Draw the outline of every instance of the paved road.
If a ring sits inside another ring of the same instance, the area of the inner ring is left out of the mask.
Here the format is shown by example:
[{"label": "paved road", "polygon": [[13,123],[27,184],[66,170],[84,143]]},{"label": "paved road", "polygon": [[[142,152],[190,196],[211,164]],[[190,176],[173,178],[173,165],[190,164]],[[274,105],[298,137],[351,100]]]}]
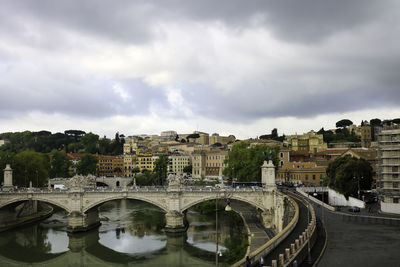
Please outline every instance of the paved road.
[{"label": "paved road", "polygon": [[265,265],[270,266],[271,266],[272,259],[273,260],[278,260],[279,256],[279,254],[284,254],[284,252],[286,248],[290,248],[290,244],[295,242],[295,239],[299,239],[298,238],[306,228],[308,224],[308,219],[307,214],[308,210],[304,204],[296,199],[293,198],[299,206],[300,211],[298,223],[289,236],[284,240],[272,251],[270,252],[266,258],[264,258]]},{"label": "paved road", "polygon": [[399,251],[400,241],[400,224],[396,221],[377,220],[373,218],[363,218],[355,216],[349,216],[339,213],[331,212],[315,204],[314,206],[318,218],[323,219],[328,235],[328,241],[326,250],[317,267],[350,266],[361,266],[365,267],[372,266],[400,266],[400,255]]}]

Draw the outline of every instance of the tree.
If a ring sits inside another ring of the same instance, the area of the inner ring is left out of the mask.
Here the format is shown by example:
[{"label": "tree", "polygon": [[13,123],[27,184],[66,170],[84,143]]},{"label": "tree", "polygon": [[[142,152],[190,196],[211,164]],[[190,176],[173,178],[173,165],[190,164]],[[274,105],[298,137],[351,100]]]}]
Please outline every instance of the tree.
[{"label": "tree", "polygon": [[362,158],[358,159],[349,155],[345,155],[347,156],[337,158],[336,160],[329,164],[327,170],[328,180],[328,185],[344,195],[347,199],[350,196],[357,196],[358,188],[358,182],[360,185],[360,190],[368,190],[371,188],[372,180],[372,168],[369,162]]},{"label": "tree", "polygon": [[145,169],[144,171],[143,169],[143,173],[135,176],[136,182],[137,185],[142,186],[147,186],[154,185],[155,179],[156,179],[156,175],[150,171]]},{"label": "tree", "polygon": [[382,125],[382,121],[380,119],[376,118],[375,119],[371,119],[370,121],[370,125],[373,126],[380,126]]},{"label": "tree", "polygon": [[77,173],[83,175],[93,174],[94,175],[96,174],[97,166],[98,159],[94,156],[90,154],[84,154],[80,159],[80,160],[77,165]]},{"label": "tree", "polygon": [[189,139],[196,139],[200,137],[200,135],[198,134],[191,134],[186,137],[187,142],[189,142]]},{"label": "tree", "polygon": [[49,176],[49,172],[50,168],[49,159],[46,155],[30,150],[26,150],[15,155],[12,160],[12,168],[14,169],[13,176],[13,181],[14,185],[28,187],[31,180],[34,187],[41,187],[47,185],[48,180]]},{"label": "tree", "polygon": [[400,118],[396,118],[392,120],[392,123],[396,124],[400,124]]},{"label": "tree", "polygon": [[183,170],[184,173],[190,173],[191,175],[192,171],[192,165],[188,165],[184,167]]},{"label": "tree", "polygon": [[49,173],[51,178],[60,177],[68,177],[69,175],[69,167],[70,163],[66,155],[62,152],[55,150],[53,150],[50,155],[50,173]]},{"label": "tree", "polygon": [[162,155],[160,155],[158,159],[154,161],[155,166],[154,167],[154,172],[156,180],[154,181],[156,185],[164,185],[167,177],[168,167],[168,156],[164,154]]},{"label": "tree", "polygon": [[232,150],[228,154],[227,158],[225,161],[226,167],[223,172],[224,175],[229,177],[230,179],[235,178],[240,182],[259,181],[261,180],[261,167],[264,161],[264,156],[263,152],[267,152],[268,154],[271,149],[273,156],[273,161],[275,166],[278,166],[279,160],[277,156],[280,149],[278,146],[257,145],[252,147],[248,148],[246,142],[241,142],[233,145]]},{"label": "tree", "polygon": [[139,173],[140,172],[140,168],[138,167],[136,167],[132,169],[132,172],[135,173]]},{"label": "tree", "polygon": [[99,136],[90,132],[86,134],[81,138],[81,142],[83,145],[86,153],[89,153],[94,154],[99,152],[99,145],[98,140],[99,142]]},{"label": "tree", "polygon": [[66,134],[66,135],[74,137],[76,142],[78,142],[82,136],[84,136],[86,133],[84,131],[78,130],[67,130],[63,132]]},{"label": "tree", "polygon": [[336,127],[339,128],[345,128],[353,124],[354,123],[350,120],[346,119],[343,119],[337,122],[336,123]]}]

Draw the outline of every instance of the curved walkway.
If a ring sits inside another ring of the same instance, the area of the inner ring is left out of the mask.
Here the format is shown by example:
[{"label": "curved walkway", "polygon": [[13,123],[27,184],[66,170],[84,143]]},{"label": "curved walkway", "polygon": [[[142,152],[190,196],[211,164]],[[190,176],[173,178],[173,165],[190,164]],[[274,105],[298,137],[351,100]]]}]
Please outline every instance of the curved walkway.
[{"label": "curved walkway", "polygon": [[233,210],[241,215],[247,226],[249,233],[250,237],[250,247],[249,252],[252,252],[266,243],[276,234],[270,229],[265,229],[263,225],[260,223],[260,219],[257,216],[257,210],[253,206],[247,205],[238,201],[233,200],[230,204]]}]

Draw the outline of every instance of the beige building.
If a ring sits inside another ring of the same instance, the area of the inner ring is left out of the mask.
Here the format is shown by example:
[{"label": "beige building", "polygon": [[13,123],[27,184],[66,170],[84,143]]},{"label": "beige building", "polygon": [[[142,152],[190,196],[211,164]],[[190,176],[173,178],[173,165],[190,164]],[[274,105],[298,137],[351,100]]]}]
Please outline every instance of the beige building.
[{"label": "beige building", "polygon": [[284,182],[300,183],[311,183],[319,186],[321,181],[326,174],[326,166],[319,166],[314,162],[289,162],[284,164],[278,168],[276,180]]},{"label": "beige building", "polygon": [[235,136],[231,135],[227,136],[221,136],[217,133],[215,133],[210,136],[209,137],[209,144],[212,145],[216,143],[219,143],[223,145],[227,145],[226,144],[235,142],[236,139]]},{"label": "beige building", "polygon": [[358,126],[353,124],[353,125],[348,126],[347,128],[350,133],[353,132],[354,132],[355,135],[360,136],[361,136],[362,132],[362,126]]},{"label": "beige building", "polygon": [[124,167],[123,165],[124,176],[129,177],[133,177],[134,175],[133,169],[135,169],[137,165],[137,160],[136,155],[128,154],[126,154],[122,157],[124,157]]},{"label": "beige building", "polygon": [[212,150],[208,151],[204,150],[198,150],[193,152],[192,157],[192,178],[200,178],[204,177],[211,178],[216,178],[222,176],[223,170],[226,166],[224,162],[226,157],[229,151],[223,150],[216,149],[218,150]]},{"label": "beige building", "polygon": [[385,127],[378,136],[377,179],[377,190],[380,196],[381,202],[381,210],[384,212],[400,214],[400,177],[399,179],[400,171],[400,126]]},{"label": "beige building", "polygon": [[197,138],[189,138],[188,142],[193,143],[204,145],[209,145],[209,134],[207,133],[196,131],[192,134],[197,134],[200,136]]},{"label": "beige building", "polygon": [[139,138],[133,137],[127,137],[126,139],[125,137],[125,142],[123,148],[123,154],[135,154],[137,149],[138,139]]},{"label": "beige building", "polygon": [[287,139],[289,147],[294,151],[298,151],[315,153],[327,149],[327,145],[328,144],[324,143],[323,136],[322,134],[317,134],[313,131],[311,131],[307,133],[302,135],[293,135],[288,137]]},{"label": "beige building", "polygon": [[365,125],[361,127],[361,147],[363,147],[367,148],[371,147],[372,138],[371,127],[370,125]]},{"label": "beige building", "polygon": [[190,165],[190,156],[180,155],[173,155],[168,157],[169,161],[168,168],[168,172],[172,172],[177,174],[181,174],[185,171],[184,170],[185,167]]}]

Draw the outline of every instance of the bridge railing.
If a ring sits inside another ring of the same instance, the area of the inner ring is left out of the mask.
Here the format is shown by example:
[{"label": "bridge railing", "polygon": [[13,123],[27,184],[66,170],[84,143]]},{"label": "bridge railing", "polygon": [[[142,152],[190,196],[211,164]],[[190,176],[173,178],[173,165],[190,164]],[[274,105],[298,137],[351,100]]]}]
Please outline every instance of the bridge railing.
[{"label": "bridge railing", "polygon": [[[122,192],[126,191],[131,192],[137,192],[141,191],[145,192],[152,191],[160,191],[164,192],[169,188],[166,186],[132,186],[128,187],[116,187],[112,188],[106,187],[83,187],[82,190],[84,192]],[[181,188],[181,191],[188,192],[252,192],[261,191],[264,189],[260,187],[255,187],[233,188],[228,186],[224,187],[198,186],[185,186]],[[70,193],[73,189],[70,188],[66,189],[56,189],[45,187],[41,188],[19,188],[12,191],[4,192],[0,191],[0,194],[14,194],[23,193],[21,194],[30,193]]]}]

